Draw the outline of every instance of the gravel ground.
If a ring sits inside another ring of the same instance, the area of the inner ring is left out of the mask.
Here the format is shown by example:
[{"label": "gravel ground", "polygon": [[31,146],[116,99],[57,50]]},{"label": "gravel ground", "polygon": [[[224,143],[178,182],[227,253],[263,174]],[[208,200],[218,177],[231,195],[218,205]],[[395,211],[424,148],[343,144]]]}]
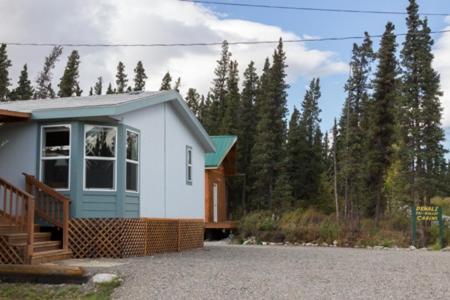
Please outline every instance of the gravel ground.
[{"label": "gravel ground", "polygon": [[450,252],[442,252],[398,250],[377,250],[289,246],[236,246],[219,243],[207,243],[204,249],[138,258],[113,260],[122,264],[99,268],[95,267],[92,271],[115,272],[124,277],[124,284],[113,293],[115,299],[303,299],[450,299]]}]

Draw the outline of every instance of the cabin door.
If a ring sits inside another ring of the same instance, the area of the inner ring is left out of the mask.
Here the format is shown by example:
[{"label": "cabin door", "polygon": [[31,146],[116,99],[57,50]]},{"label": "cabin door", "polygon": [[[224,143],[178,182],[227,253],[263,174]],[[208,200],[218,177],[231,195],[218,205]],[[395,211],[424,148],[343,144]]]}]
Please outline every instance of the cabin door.
[{"label": "cabin door", "polygon": [[213,222],[216,223],[218,222],[218,185],[217,183],[213,183]]}]

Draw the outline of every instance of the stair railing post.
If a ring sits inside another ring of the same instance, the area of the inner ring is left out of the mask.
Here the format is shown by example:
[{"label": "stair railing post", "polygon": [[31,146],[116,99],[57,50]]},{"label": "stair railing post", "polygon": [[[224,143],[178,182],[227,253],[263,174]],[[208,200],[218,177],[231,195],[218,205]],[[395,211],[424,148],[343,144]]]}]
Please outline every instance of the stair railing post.
[{"label": "stair railing post", "polygon": [[68,201],[64,201],[63,204],[63,249],[67,251],[68,250],[69,236],[69,231],[68,233],[69,225],[69,203]]},{"label": "stair railing post", "polygon": [[34,248],[33,250],[34,238],[34,221],[35,205],[35,201],[34,197],[29,197],[28,200],[27,221],[27,256],[29,260],[33,254]]}]

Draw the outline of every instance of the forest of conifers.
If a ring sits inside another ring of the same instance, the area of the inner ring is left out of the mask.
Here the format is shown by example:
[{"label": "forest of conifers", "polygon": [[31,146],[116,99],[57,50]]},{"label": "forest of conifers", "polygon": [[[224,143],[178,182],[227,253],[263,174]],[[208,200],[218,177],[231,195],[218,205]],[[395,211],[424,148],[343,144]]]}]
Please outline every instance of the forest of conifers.
[{"label": "forest of conifers", "polygon": [[[427,20],[421,17],[415,0],[411,0],[407,9],[407,33],[402,42],[397,41],[394,24],[388,22],[379,44],[374,45],[369,33],[365,33],[365,39],[353,45],[349,76],[345,85],[346,97],[341,113],[330,130],[321,127],[320,104],[322,86],[319,78],[312,78],[304,97],[288,116],[287,106],[286,55],[281,38],[271,58],[265,59],[263,71],[257,72],[254,61],[246,62],[243,78],[239,78],[238,62],[234,60],[227,42],[223,42],[210,91],[202,96],[193,88],[188,89],[184,99],[210,135],[238,135],[238,172],[245,175],[245,196],[242,196],[242,182],[235,183],[239,188],[230,187],[233,211],[240,216],[244,211],[268,210],[277,213],[300,208],[313,208],[327,214],[335,214],[338,219],[372,218],[377,221],[395,211],[412,204],[429,204],[432,197],[450,194],[450,171],[443,146],[444,134],[441,124],[440,82],[439,75],[433,68],[432,40]],[[52,70],[62,52],[62,47],[55,47],[45,61],[44,67],[33,86],[28,78],[27,65],[23,67],[16,89],[10,89],[11,83],[7,73],[12,61],[8,60],[6,44],[0,47],[0,100],[18,100],[72,96],[81,96],[78,67],[81,60],[76,49],[71,53],[56,92],[52,86]],[[144,90],[147,76],[140,61],[134,70],[134,84],[130,86],[121,61],[117,66],[116,86],[108,85],[106,94]],[[168,72],[162,80],[161,90],[180,88],[180,78],[173,83]],[[103,93],[103,81],[101,76],[90,91],[90,95]]]}]

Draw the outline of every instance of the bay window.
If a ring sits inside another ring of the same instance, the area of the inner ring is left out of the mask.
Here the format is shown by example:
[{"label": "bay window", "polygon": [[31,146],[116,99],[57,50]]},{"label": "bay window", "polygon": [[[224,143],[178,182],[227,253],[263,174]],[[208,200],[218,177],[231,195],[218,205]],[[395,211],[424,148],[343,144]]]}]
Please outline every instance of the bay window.
[{"label": "bay window", "polygon": [[127,129],[126,134],[126,190],[129,192],[138,192],[139,186],[139,134],[136,132]]},{"label": "bay window", "polygon": [[87,190],[109,190],[114,191],[116,188],[116,172],[117,150],[117,127],[94,125],[85,125],[84,173],[84,188]]},{"label": "bay window", "polygon": [[71,129],[70,125],[48,125],[41,127],[41,158],[40,179],[47,185],[55,189],[64,190],[68,190],[70,186],[69,174],[70,170],[70,134]]}]

